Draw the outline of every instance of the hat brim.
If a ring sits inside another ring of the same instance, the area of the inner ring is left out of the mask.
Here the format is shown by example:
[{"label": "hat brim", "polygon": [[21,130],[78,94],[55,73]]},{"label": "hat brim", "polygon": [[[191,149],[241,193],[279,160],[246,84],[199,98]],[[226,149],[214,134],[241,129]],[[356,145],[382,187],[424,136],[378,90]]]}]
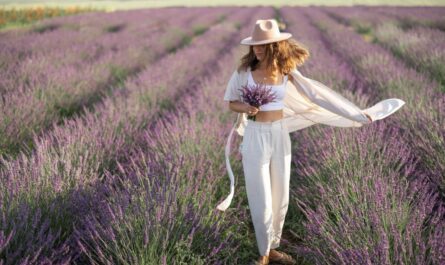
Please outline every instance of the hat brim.
[{"label": "hat brim", "polygon": [[292,35],[291,33],[283,32],[281,32],[279,37],[271,39],[269,39],[261,41],[253,41],[251,36],[244,39],[240,42],[240,44],[245,45],[257,45],[271,43],[287,39],[291,37]]}]

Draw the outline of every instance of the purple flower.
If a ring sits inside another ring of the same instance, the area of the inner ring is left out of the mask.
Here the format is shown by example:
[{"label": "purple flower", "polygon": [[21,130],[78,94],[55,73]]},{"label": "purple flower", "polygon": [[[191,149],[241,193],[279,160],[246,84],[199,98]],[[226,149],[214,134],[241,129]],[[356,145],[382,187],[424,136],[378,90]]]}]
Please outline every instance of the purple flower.
[{"label": "purple flower", "polygon": [[[242,89],[238,89],[241,91],[242,95],[243,101],[254,107],[258,108],[263,105],[267,104],[274,101],[277,98],[276,93],[272,91],[272,87],[268,87],[265,85],[260,83],[260,84],[242,86]],[[255,117],[253,117],[253,120],[255,120]]]}]

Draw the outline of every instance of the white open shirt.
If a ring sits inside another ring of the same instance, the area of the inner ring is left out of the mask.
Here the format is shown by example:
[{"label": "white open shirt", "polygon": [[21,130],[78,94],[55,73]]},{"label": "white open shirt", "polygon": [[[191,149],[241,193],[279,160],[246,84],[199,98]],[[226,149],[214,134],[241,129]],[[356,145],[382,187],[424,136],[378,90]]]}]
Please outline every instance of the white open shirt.
[{"label": "white open shirt", "polygon": [[[332,89],[317,81],[304,76],[295,68],[289,73],[292,77],[287,84],[284,101],[283,118],[287,125],[290,133],[310,126],[319,123],[339,127],[361,127],[362,125],[371,123],[364,113],[368,114],[374,121],[385,118],[395,112],[405,104],[403,100],[396,98],[392,98],[383,100],[371,107],[363,110],[347,99]],[[244,130],[247,124],[247,113],[239,113],[233,127],[230,132],[225,149],[226,166],[230,180],[230,193],[217,207],[218,210],[224,211],[230,206],[234,193],[234,178],[229,159],[230,151],[230,144],[234,130],[241,136],[244,134]],[[249,68],[245,71],[238,72],[236,69],[231,76],[226,89],[224,99],[226,101],[238,100],[242,102],[241,92],[239,90],[243,86],[247,84],[248,75],[251,69]]]}]

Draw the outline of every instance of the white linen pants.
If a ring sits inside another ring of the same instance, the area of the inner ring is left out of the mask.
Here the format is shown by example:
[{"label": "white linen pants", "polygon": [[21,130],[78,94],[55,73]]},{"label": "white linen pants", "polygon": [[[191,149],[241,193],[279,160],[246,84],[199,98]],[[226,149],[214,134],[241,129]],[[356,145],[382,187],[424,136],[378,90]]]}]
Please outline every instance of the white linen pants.
[{"label": "white linen pants", "polygon": [[244,134],[240,151],[242,155],[242,161],[249,207],[254,227],[259,253],[264,256],[269,254],[270,249],[274,249],[279,246],[282,231],[286,214],[288,209],[289,197],[289,188],[291,161],[291,143],[288,129],[283,119],[272,122],[259,122],[248,119]]}]

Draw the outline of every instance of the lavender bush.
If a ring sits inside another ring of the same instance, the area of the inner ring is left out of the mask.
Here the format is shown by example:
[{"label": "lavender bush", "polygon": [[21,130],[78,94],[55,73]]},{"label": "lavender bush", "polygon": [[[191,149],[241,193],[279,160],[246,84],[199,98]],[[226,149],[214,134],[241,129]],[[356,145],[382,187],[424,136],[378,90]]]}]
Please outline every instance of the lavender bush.
[{"label": "lavender bush", "polygon": [[[36,138],[39,147],[30,159],[24,154],[16,161],[9,161],[3,160],[4,169],[1,174],[5,189],[2,198],[11,198],[4,202],[12,205],[16,201],[24,200],[30,203],[44,195],[45,200],[40,201],[36,207],[45,209],[47,202],[55,202],[55,196],[68,193],[67,198],[73,198],[69,195],[72,189],[79,189],[93,185],[104,178],[103,172],[106,168],[113,170],[112,162],[125,156],[137,136],[136,132],[142,127],[147,126],[147,118],[155,118],[162,103],[162,95],[166,99],[177,97],[175,90],[186,89],[185,84],[189,85],[195,83],[190,80],[194,75],[179,71],[168,80],[160,63],[140,75],[138,79],[131,80],[126,87],[131,88],[125,91],[117,91],[114,97],[107,99],[103,107],[81,119],[74,120],[64,126],[60,126],[56,134],[49,135],[44,138]],[[209,63],[216,58],[215,53],[224,51],[225,41],[236,32],[235,26],[230,21],[221,25],[213,27],[209,32],[182,52],[166,57],[163,64],[170,67],[176,65],[177,69],[189,69],[195,73],[197,69],[209,69],[203,62],[205,57],[201,56],[201,61],[196,61],[196,67],[188,68],[184,67],[184,63],[190,66],[189,58],[195,57],[204,47],[213,46],[214,50],[207,54]],[[60,211],[60,215],[51,215],[49,211],[38,219],[43,221],[50,218],[52,226],[57,226],[65,232],[59,241],[63,242],[70,234],[72,221],[82,217],[73,216],[74,211]],[[43,251],[40,256],[31,251],[19,255],[22,261],[28,256],[44,259],[50,257],[48,251],[54,247],[41,243]],[[15,251],[14,244],[22,242],[20,237],[13,237],[9,244],[4,246],[5,251]],[[252,11],[243,9],[232,15],[234,19],[245,16]],[[6,211],[4,223],[5,228],[15,224]],[[146,95],[150,95],[151,103],[140,97],[144,91],[141,84],[145,84],[147,90]],[[62,248],[74,252],[69,255],[74,257],[76,249],[70,244],[66,245],[60,244]],[[25,218],[24,225],[16,228],[32,236],[24,227],[31,220]],[[155,81],[164,82],[165,86],[156,86]],[[165,87],[171,89],[149,89],[152,87]],[[148,77],[151,82],[138,83]],[[71,201],[63,202],[63,206],[70,205]],[[29,178],[18,178],[18,174]],[[178,78],[182,78],[183,82],[178,82]],[[184,87],[176,87],[182,83]],[[149,94],[149,90],[157,93]],[[222,51],[217,50],[218,44]],[[170,86],[167,82],[172,82]]]},{"label": "lavender bush", "polygon": [[[216,182],[225,174],[222,152],[222,147],[215,150],[215,146],[223,146],[224,138],[230,128],[223,130],[215,124],[221,124],[219,112],[208,112],[209,105],[222,111],[225,107],[220,100],[223,90],[215,89],[216,83],[219,88],[225,87],[226,79],[231,72],[226,71],[225,76],[215,75],[203,75],[209,76],[208,80],[202,80],[203,84],[194,89],[190,90],[174,108],[166,114],[162,120],[158,120],[146,133],[146,137],[137,145],[141,146],[122,167],[127,171],[133,172],[136,164],[141,165],[140,173],[149,172],[154,176],[149,179],[157,180],[155,184],[147,187],[149,189],[168,192],[181,201],[192,200],[199,206],[206,202],[204,206],[198,208],[214,209],[215,201],[207,204],[211,199],[215,200],[214,192],[217,188]],[[171,246],[164,241],[162,246],[154,242],[153,247],[158,246],[158,254],[153,256],[153,260],[163,264],[176,264],[183,261],[195,264],[221,264],[225,262],[237,264],[236,257],[226,254],[239,246],[238,240],[228,240],[227,246],[214,250],[207,258],[199,257],[199,253],[207,253],[206,246],[214,242],[209,242],[199,246],[199,236],[194,235],[191,249],[198,247],[199,251],[193,253],[189,251],[183,256],[175,252]],[[181,177],[174,181],[165,181],[166,171],[173,166]],[[93,249],[100,249],[108,253],[112,249],[107,249],[96,238],[87,236]],[[217,67],[222,67],[233,61],[235,57],[230,53],[226,53],[217,63]],[[131,226],[123,220],[120,224],[134,233],[131,234],[143,234],[138,232],[140,228]],[[152,233],[162,233],[169,238],[170,233],[162,232],[157,226],[151,229]],[[240,223],[235,220],[230,220],[231,229],[238,229]],[[132,256],[115,249],[118,254],[126,255],[124,259],[129,262]],[[176,192],[164,185],[186,188]],[[168,206],[163,208],[173,210],[177,207],[169,202],[165,202]],[[144,258],[153,250],[148,250],[139,255]],[[177,219],[173,218],[168,221],[173,226]],[[242,33],[246,33],[248,27],[243,27]],[[122,234],[121,230],[111,229],[117,233]],[[178,233],[183,234],[182,230],[172,229]],[[199,219],[204,220],[206,215],[200,215]],[[118,238],[116,242],[120,242],[126,238]],[[219,96],[215,95],[214,91],[219,91]],[[196,229],[197,234],[201,233],[200,229]],[[133,249],[136,254],[141,250]],[[233,236],[240,233],[235,230]],[[114,202],[111,208],[116,209]],[[172,242],[181,243],[177,239]],[[218,259],[212,256],[218,254]],[[100,226],[106,228],[105,223]],[[193,175],[186,172],[195,172]],[[234,221],[238,226],[233,226]],[[102,256],[101,261],[106,261]],[[261,16],[261,12],[255,15]],[[178,163],[181,167],[175,167]],[[160,180],[157,176],[163,176]],[[177,196],[172,194],[184,194]],[[271,12],[270,8],[265,10]],[[105,258],[111,255],[104,255]],[[250,22],[254,21],[250,17]],[[157,184],[160,188],[155,188]],[[161,254],[163,250],[166,254]]]},{"label": "lavender bush", "polygon": [[441,83],[444,92],[445,78],[444,80],[445,70],[442,63],[445,57],[445,41],[445,33],[438,29],[415,25],[406,29],[401,25],[399,20],[384,14],[377,12],[377,9],[367,8],[336,7],[326,9],[330,14],[343,23],[352,26],[366,38],[372,37],[373,41],[381,44],[385,47],[389,49],[397,56],[419,71],[429,75]]},{"label": "lavender bush", "polygon": [[[359,136],[354,130],[313,127],[298,133],[295,139],[297,147],[294,154],[295,176],[296,180],[291,191],[295,197],[295,206],[290,208],[293,223],[289,224],[296,232],[301,242],[294,245],[296,253],[317,264],[368,264],[410,263],[423,264],[444,262],[440,253],[444,246],[438,238],[444,235],[443,209],[437,187],[429,182],[415,149],[406,148],[411,145],[412,138],[407,137],[408,130],[399,129],[403,124],[394,117],[372,125]],[[345,46],[345,39],[353,39],[353,35],[348,31],[333,27],[337,24],[320,15],[319,9],[295,8],[294,10],[280,9],[291,33],[294,24],[300,30],[294,31],[296,36],[320,53],[312,53],[313,62],[305,64],[302,71],[317,76],[329,83],[332,79],[324,70],[331,60],[338,64],[349,64],[353,67],[337,68],[328,67],[332,76],[353,76],[350,82],[342,82],[341,77],[332,85],[352,89],[359,93],[350,96],[363,107],[369,105],[369,100],[382,97],[383,91],[371,90],[374,80],[369,78],[370,69],[362,70],[368,61],[360,60],[364,56],[363,49],[364,41],[357,35],[353,47]],[[381,176],[386,179],[390,176],[392,185],[378,184],[387,188],[383,197],[377,197],[370,185]],[[396,216],[401,213],[409,217],[412,227],[409,233],[388,228],[391,221],[395,227],[403,227],[407,223],[399,224],[399,220],[407,220]],[[372,207],[388,203],[388,195],[401,200],[391,200],[391,206],[383,209],[394,209],[394,213],[368,209],[361,211],[362,207]],[[377,241],[373,242],[371,234],[383,238],[388,238],[388,250]],[[379,135],[371,129],[379,125],[382,131]],[[396,144],[401,139],[407,139],[411,144],[404,143]],[[434,221],[434,225],[425,225],[431,217]],[[339,33],[338,42],[334,42],[332,37]],[[377,83],[384,85],[386,75]],[[353,70],[347,74],[342,73],[345,68]],[[371,212],[380,214],[373,216],[365,216]],[[378,154],[384,156],[380,158],[373,154],[373,150]],[[430,256],[428,249],[433,249],[434,255]],[[374,170],[381,165],[381,173]],[[322,35],[314,25],[320,26]],[[441,106],[437,100],[433,106]],[[372,170],[366,169],[368,164],[372,166]],[[366,47],[367,52],[372,51],[371,47]],[[398,255],[399,249],[403,250],[403,254]],[[334,49],[329,54],[326,49]],[[387,174],[394,168],[393,174]],[[405,185],[398,186],[402,181]],[[371,148],[369,144],[377,146]],[[380,225],[384,229],[377,229]]]},{"label": "lavender bush", "polygon": [[408,7],[410,6],[402,7],[391,7],[387,6],[383,7],[376,6],[375,10],[385,15],[389,15],[398,20],[402,27],[409,28],[409,27],[421,25],[427,27],[433,27],[441,30],[445,30],[445,20],[443,15],[445,11],[445,8],[441,6],[422,6]]},{"label": "lavender bush", "polygon": [[[119,228],[101,221],[105,218],[97,218],[96,224],[86,224],[87,229],[94,231],[99,230],[98,234],[79,232],[85,239],[79,239],[79,245],[84,246],[83,240],[87,240],[89,247],[83,247],[85,253],[97,253],[88,259],[105,263],[117,255],[124,264],[147,261],[163,264],[177,264],[184,262],[195,264],[221,264],[225,262],[237,264],[236,257],[227,254],[239,246],[238,240],[228,238],[224,241],[219,238],[221,228],[218,228],[214,221],[205,221],[211,216],[220,218],[224,216],[211,213],[202,213],[206,209],[214,209],[216,183],[225,172],[221,147],[215,154],[215,146],[222,146],[229,128],[220,130],[219,112],[208,112],[208,107],[217,105],[221,111],[224,107],[219,98],[213,92],[216,82],[222,89],[226,80],[218,75],[212,75],[206,80],[202,80],[203,84],[192,90],[169,112],[146,131],[144,139],[138,144],[139,148],[130,155],[131,160],[122,165],[119,174],[121,179],[135,179],[134,175],[141,175],[129,187],[145,185],[139,188],[144,192],[127,192],[139,198],[134,200],[134,207],[147,207],[155,204],[160,206],[151,206],[151,215],[141,219],[154,221],[142,221],[143,225],[133,226],[130,220],[115,218],[121,211],[119,202],[110,204],[113,222],[118,221]],[[201,214],[195,215],[187,210],[175,210],[181,207],[176,202],[187,205],[187,201],[193,202]],[[221,67],[233,62],[234,57],[232,53],[226,53],[216,66]],[[141,235],[126,251],[121,247],[129,244],[127,233]],[[194,218],[198,224],[194,228],[186,229],[190,217]],[[140,199],[148,191],[156,192],[156,198]],[[238,229],[239,223],[235,220],[230,220],[231,230]],[[210,229],[199,227],[199,222],[210,223]],[[171,230],[165,230],[156,225],[159,221]],[[98,239],[111,240],[111,244],[105,245]],[[130,214],[138,218],[142,215],[130,210]],[[152,182],[152,184],[142,184],[146,181]],[[240,233],[235,230],[233,236]],[[155,208],[159,214],[155,216]],[[142,247],[135,249],[134,245]],[[181,219],[182,214],[187,214]],[[227,70],[225,78],[229,74]],[[164,212],[168,208],[169,213]],[[241,32],[246,32],[246,28]]]},{"label": "lavender bush", "polygon": [[[13,49],[15,55],[23,48],[29,49],[25,42],[20,47],[10,47],[20,41],[29,41],[35,45],[46,46],[48,41],[52,43],[62,43],[59,47],[49,44],[52,49],[42,51],[37,48],[17,61],[5,61],[7,77],[1,80],[0,89],[5,91],[0,102],[0,110],[3,114],[0,118],[0,154],[10,154],[15,155],[21,150],[33,148],[32,136],[34,132],[39,135],[45,131],[82,111],[84,107],[91,109],[113,90],[118,89],[127,77],[143,70],[145,66],[155,62],[171,51],[186,44],[192,36],[202,34],[203,24],[212,25],[220,20],[221,9],[211,8],[204,15],[196,17],[194,12],[189,13],[178,11],[167,11],[164,16],[153,16],[153,20],[141,20],[148,14],[144,13],[132,17],[132,12],[113,17],[93,26],[85,27],[86,32],[74,30],[65,28],[52,33],[45,33],[46,39],[31,40],[35,34],[31,33],[20,38],[16,37],[5,43],[5,54]],[[108,26],[116,21],[128,21],[123,29],[117,32],[102,32],[101,28]],[[146,35],[147,28],[152,28],[152,35]],[[86,24],[90,26],[91,21],[82,21]],[[136,35],[135,32],[144,32]],[[98,18],[92,18],[93,22]]]},{"label": "lavender bush", "polygon": [[434,210],[439,193],[430,191],[428,183],[415,171],[416,159],[409,150],[409,145],[397,136],[398,127],[390,129],[383,121],[366,131],[328,129],[323,138],[315,138],[299,149],[304,153],[316,153],[316,162],[308,163],[301,160],[294,160],[302,182],[292,190],[295,200],[306,216],[307,220],[304,224],[305,242],[311,242],[300,246],[296,246],[296,250],[320,264],[441,264],[444,260],[442,255],[445,245],[441,239],[445,234],[443,217],[445,210],[442,205]]},{"label": "lavender bush", "polygon": [[[310,10],[316,24],[326,35],[332,47],[354,65],[368,83],[378,89],[380,94],[386,97],[399,97],[405,99],[407,104],[411,103],[411,108],[401,112],[398,117],[402,129],[408,132],[411,139],[410,143],[413,147],[416,156],[422,159],[418,170],[427,174],[429,179],[436,185],[440,192],[444,195],[443,185],[444,179],[442,174],[438,173],[444,164],[443,148],[439,148],[445,144],[445,129],[435,124],[443,124],[445,95],[440,90],[440,85],[429,77],[417,72],[413,68],[408,68],[388,51],[378,45],[365,42],[359,35],[351,32],[331,18],[318,10]],[[419,119],[423,121],[428,130],[421,131],[418,123]],[[351,45],[346,46],[342,44],[346,39]],[[368,50],[366,54],[361,53],[363,49]],[[435,150],[430,152],[424,150]]]}]

